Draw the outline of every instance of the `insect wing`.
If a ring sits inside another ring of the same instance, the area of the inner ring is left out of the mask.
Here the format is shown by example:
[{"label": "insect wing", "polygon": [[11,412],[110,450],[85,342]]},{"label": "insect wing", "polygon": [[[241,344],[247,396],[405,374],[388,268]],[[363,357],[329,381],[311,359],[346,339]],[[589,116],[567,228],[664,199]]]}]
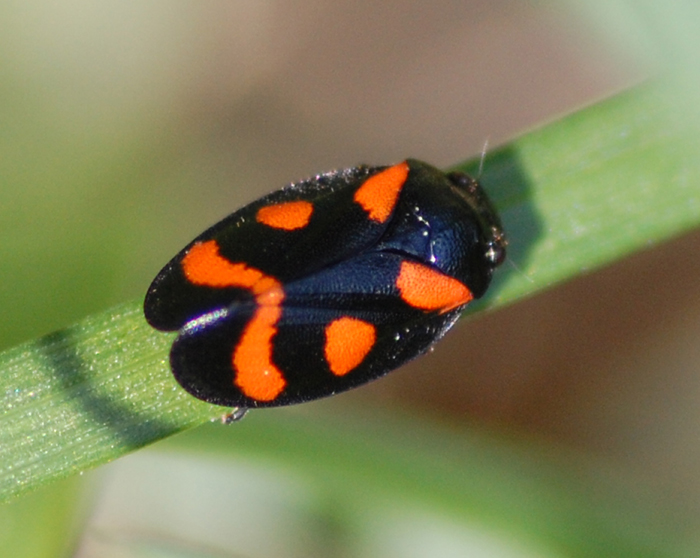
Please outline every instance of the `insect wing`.
[{"label": "insect wing", "polygon": [[[153,327],[162,330],[177,330],[189,321],[209,312],[227,307],[233,302],[244,302],[254,299],[257,281],[268,278],[284,284],[307,276],[334,263],[348,259],[376,243],[386,229],[409,171],[408,164],[403,163],[392,167],[358,167],[326,174],[288,186],[256,201],[229,216],[200,235],[169,262],[153,281],[146,296],[145,307],[146,318]],[[249,277],[257,272],[259,279]]]},{"label": "insect wing", "polygon": [[[171,364],[177,380],[195,396],[213,403],[230,406],[255,407],[284,405],[324,397],[362,384],[381,376],[422,353],[456,321],[461,306],[469,300],[469,291],[453,279],[393,253],[368,253],[345,261],[311,276],[285,286],[283,302],[264,304],[237,304],[227,310],[187,325],[175,341],[171,354]],[[421,293],[413,296],[400,286],[407,266],[420,266],[421,272],[434,275],[419,277]],[[426,280],[438,285],[438,301],[431,295]]]}]

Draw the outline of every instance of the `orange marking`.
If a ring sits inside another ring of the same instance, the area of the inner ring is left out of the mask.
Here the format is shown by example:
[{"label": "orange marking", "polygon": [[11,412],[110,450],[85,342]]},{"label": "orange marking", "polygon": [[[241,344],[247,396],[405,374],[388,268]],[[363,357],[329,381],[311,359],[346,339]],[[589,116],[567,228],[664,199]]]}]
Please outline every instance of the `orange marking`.
[{"label": "orange marking", "polygon": [[233,263],[220,255],[218,245],[215,240],[211,240],[194,244],[183,258],[181,264],[186,278],[193,284],[218,288],[229,287],[237,287],[250,289],[256,295],[280,286],[279,282],[273,278],[267,276],[257,269],[249,267],[243,263]]},{"label": "orange marking", "polygon": [[231,262],[219,254],[218,242],[211,240],[194,244],[182,260],[182,268],[187,280],[194,284],[218,288],[229,287],[237,287],[249,289],[255,296],[257,307],[251,319],[247,324],[240,339],[233,352],[232,361],[233,367],[236,372],[234,382],[246,396],[259,401],[272,401],[285,389],[286,382],[282,373],[272,361],[272,340],[277,331],[276,325],[282,314],[281,306],[285,296],[281,284],[274,278],[244,264]]},{"label": "orange marking", "polygon": [[268,226],[274,228],[286,230],[293,230],[305,227],[308,223],[313,212],[313,206],[310,202],[304,201],[291,201],[260,208],[256,215],[256,220],[260,223]]},{"label": "orange marking", "polygon": [[371,324],[355,318],[344,317],[333,321],[326,329],[325,357],[331,372],[337,376],[342,376],[353,370],[362,362],[376,342],[376,328]]},{"label": "orange marking", "polygon": [[367,179],[354,195],[354,201],[360,205],[368,214],[370,219],[380,223],[385,223],[393,211],[402,188],[408,176],[409,168],[407,163],[403,162],[388,168]]},{"label": "orange marking", "polygon": [[280,305],[274,304],[259,306],[253,317],[247,325],[239,342],[235,349],[232,362],[237,373],[234,382],[246,396],[259,401],[272,401],[281,393],[286,386],[286,382],[282,373],[272,361],[272,339],[277,332],[276,324],[280,319],[282,312]]},{"label": "orange marking", "polygon": [[459,281],[427,266],[412,262],[403,262],[396,283],[403,300],[411,306],[424,310],[431,311],[438,310],[443,313],[463,305],[472,300],[473,296],[470,290]]}]

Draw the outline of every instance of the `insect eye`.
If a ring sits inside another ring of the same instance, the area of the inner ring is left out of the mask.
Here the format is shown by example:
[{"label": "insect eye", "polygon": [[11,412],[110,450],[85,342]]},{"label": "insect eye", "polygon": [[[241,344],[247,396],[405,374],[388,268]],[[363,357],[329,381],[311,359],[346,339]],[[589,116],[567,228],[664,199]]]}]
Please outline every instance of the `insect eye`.
[{"label": "insect eye", "polygon": [[494,267],[500,266],[504,261],[506,256],[505,243],[502,237],[497,237],[497,238],[487,243],[486,247],[485,256],[486,260]]}]

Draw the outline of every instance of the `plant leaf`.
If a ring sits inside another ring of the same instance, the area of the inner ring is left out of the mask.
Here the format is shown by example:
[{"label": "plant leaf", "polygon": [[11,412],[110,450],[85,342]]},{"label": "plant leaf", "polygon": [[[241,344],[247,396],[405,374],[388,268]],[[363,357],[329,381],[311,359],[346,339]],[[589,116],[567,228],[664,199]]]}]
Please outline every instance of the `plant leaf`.
[{"label": "plant leaf", "polygon": [[[488,296],[476,308],[501,305],[603,265],[681,233],[700,223],[700,158],[698,154],[698,127],[695,119],[679,117],[668,87],[645,85],[585,109],[523,137],[487,156],[482,179],[500,210],[510,242],[509,259],[515,265],[500,271]],[[222,414],[222,409],[197,401],[177,386],[168,369],[167,354],[173,335],[154,332],[143,320],[140,304],[131,303],[89,318],[74,326],[0,354],[0,381],[4,395],[0,432],[0,498],[4,499],[108,461],[144,445]],[[462,167],[474,170],[476,162]]]}]

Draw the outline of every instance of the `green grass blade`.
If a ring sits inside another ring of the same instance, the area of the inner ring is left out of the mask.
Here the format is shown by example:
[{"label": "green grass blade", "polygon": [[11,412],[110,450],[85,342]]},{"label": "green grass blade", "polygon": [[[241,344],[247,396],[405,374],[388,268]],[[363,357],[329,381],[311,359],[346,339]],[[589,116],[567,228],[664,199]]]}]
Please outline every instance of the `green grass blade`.
[{"label": "green grass blade", "polygon": [[87,319],[77,325],[5,352],[0,357],[0,380],[5,398],[0,435],[0,495],[4,498],[111,460],[144,445],[220,414],[221,409],[200,402],[187,394],[174,383],[167,364],[167,355],[172,335],[158,334],[146,324],[139,305],[133,303]]},{"label": "green grass blade", "polygon": [[[663,89],[646,85],[588,108],[523,137],[486,157],[482,179],[500,209],[510,241],[510,259],[517,267],[504,266],[485,303],[492,306],[511,301],[620,258],[632,252],[677,235],[700,223],[700,161],[695,120],[674,118]],[[176,385],[167,368],[167,353],[173,335],[154,332],[142,318],[140,304],[132,303],[90,318],[73,327],[0,354],[0,381],[5,398],[0,427],[0,498],[5,498],[108,461],[173,433],[220,415],[221,409],[194,400]]]},{"label": "green grass blade", "polygon": [[[509,240],[509,258],[519,269],[498,272],[494,286],[487,296],[490,304],[509,302],[575,276],[598,268],[638,250],[650,247],[697,226],[700,220],[700,127],[694,118],[681,119],[670,103],[668,89],[658,86],[643,86],[587,108],[519,139],[486,157],[481,181],[499,206]],[[474,171],[473,164],[464,169]]]}]

